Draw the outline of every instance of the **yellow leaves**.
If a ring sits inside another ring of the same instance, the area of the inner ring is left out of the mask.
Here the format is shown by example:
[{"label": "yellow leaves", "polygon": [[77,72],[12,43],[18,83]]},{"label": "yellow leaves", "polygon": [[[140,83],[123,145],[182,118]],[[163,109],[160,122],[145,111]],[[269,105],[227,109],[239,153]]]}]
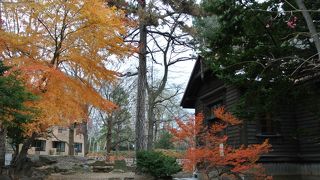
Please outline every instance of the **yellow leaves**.
[{"label": "yellow leaves", "polygon": [[30,42],[26,39],[13,33],[9,32],[5,32],[1,30],[0,31],[0,50],[3,51],[8,52],[8,50],[11,50],[13,52],[22,51],[20,52],[30,53],[30,48],[27,47],[27,46]]},{"label": "yellow leaves", "polygon": [[98,59],[90,58],[90,56],[88,55],[79,56],[79,54],[71,52],[71,54],[67,57],[75,60],[72,62],[66,62],[64,63],[73,68],[81,67],[81,70],[88,78],[89,79],[95,83],[95,84],[100,85],[101,81],[102,80],[107,81],[111,81],[115,79],[116,72],[107,69],[103,63]]},{"label": "yellow leaves", "polygon": [[44,86],[34,86],[38,84],[33,82],[37,80],[33,78],[30,82],[33,87],[34,92],[36,92],[42,98],[33,105],[41,109],[41,112],[33,122],[25,126],[31,128],[29,133],[35,132],[43,132],[48,128],[55,125],[66,126],[76,122],[82,122],[87,116],[87,109],[83,108],[84,104],[90,104],[96,107],[109,112],[113,110],[116,106],[113,103],[102,98],[91,86],[87,85],[72,77],[66,76],[61,72],[57,70],[50,68],[46,68],[40,69],[33,67],[28,67],[21,69],[28,72],[33,71],[42,72],[45,76],[39,76],[46,80],[47,84]]},{"label": "yellow leaves", "polygon": [[100,94],[93,89],[85,80],[76,79],[75,77],[65,75],[64,73],[58,70],[39,64],[34,64],[30,66],[24,66],[20,69],[25,77],[29,79],[28,83],[31,88],[33,92],[41,96],[41,100],[37,102],[37,106],[42,109],[43,113],[43,119],[48,119],[57,123],[61,120],[60,124],[67,121],[66,125],[67,124],[74,122],[83,120],[86,116],[86,110],[81,107],[85,104],[90,104],[101,109],[109,112],[113,110],[116,106],[112,103],[102,98]]},{"label": "yellow leaves", "polygon": [[104,9],[105,5],[102,0],[91,0],[90,2],[86,1],[83,4],[83,8],[82,6],[83,12],[81,18],[86,19],[87,19],[88,24],[103,24],[107,22],[109,18],[115,15],[115,9],[113,8],[105,8]]},{"label": "yellow leaves", "polygon": [[3,13],[7,18],[3,28],[5,32],[0,31],[0,49],[6,64],[15,65],[17,69],[22,71],[21,76],[25,81],[27,85],[40,99],[33,105],[41,109],[41,113],[32,123],[24,125],[31,135],[31,131],[41,132],[54,125],[68,125],[75,122],[79,122],[86,118],[87,114],[86,106],[93,106],[108,112],[112,111],[116,106],[111,102],[104,99],[96,90],[101,84],[101,82],[107,82],[111,83],[115,78],[116,72],[107,69],[106,66],[112,61],[111,56],[115,57],[122,58],[130,54],[133,49],[131,46],[124,43],[123,37],[126,33],[132,24],[125,16],[123,12],[113,7],[107,7],[105,1],[99,0],[48,0],[44,1],[23,1],[4,6]]}]

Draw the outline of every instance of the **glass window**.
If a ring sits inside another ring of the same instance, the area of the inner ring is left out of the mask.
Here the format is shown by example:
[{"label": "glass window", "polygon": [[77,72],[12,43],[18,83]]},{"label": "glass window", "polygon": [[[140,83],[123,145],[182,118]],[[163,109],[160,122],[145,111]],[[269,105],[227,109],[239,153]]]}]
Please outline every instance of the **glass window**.
[{"label": "glass window", "polygon": [[35,147],[35,150],[38,151],[45,151],[46,141],[44,140],[35,140],[33,143],[32,147]]},{"label": "glass window", "polygon": [[58,127],[58,133],[62,133],[62,131],[65,130],[61,127]]},{"label": "glass window", "polygon": [[260,134],[263,135],[271,135],[278,134],[280,131],[280,126],[281,128],[280,122],[269,114],[267,113],[266,115],[260,116],[259,120],[260,130]]},{"label": "glass window", "polygon": [[74,146],[75,152],[80,153],[82,152],[82,143],[75,143]]},{"label": "glass window", "polygon": [[52,144],[53,146],[51,147],[56,148],[57,152],[65,152],[65,142],[59,141],[53,141]]},{"label": "glass window", "polygon": [[209,114],[209,118],[215,118],[214,115],[214,109],[215,109],[222,106],[223,105],[223,101],[221,100],[218,101],[214,103],[209,106],[210,113]]}]

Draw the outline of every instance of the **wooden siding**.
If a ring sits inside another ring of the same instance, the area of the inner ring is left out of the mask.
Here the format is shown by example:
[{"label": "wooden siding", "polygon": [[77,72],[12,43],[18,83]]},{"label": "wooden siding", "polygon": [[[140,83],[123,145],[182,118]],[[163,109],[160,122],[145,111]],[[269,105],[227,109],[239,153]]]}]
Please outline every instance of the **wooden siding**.
[{"label": "wooden siding", "polygon": [[[264,136],[260,134],[259,125],[257,120],[244,120],[241,126],[232,126],[228,127],[226,133],[228,136],[228,144],[235,147],[238,147],[243,144],[247,145],[260,143],[262,143],[267,137],[272,145],[272,151],[264,158],[267,162],[271,158],[275,161],[297,161],[299,152],[299,143],[296,131],[297,130],[296,115],[291,105],[283,105],[283,108],[276,118],[280,123],[279,134],[274,136]],[[216,79],[211,79],[211,82],[198,88],[201,90],[197,93],[196,109],[196,113],[203,112],[205,115],[209,113],[208,104],[212,103],[222,98],[225,106],[229,110],[236,104],[240,94],[236,87],[224,84],[220,81]],[[318,146],[311,145],[316,141],[312,141],[304,142],[305,152],[309,151],[314,153],[317,150]],[[315,121],[304,113],[306,120],[310,119],[310,125],[304,125],[308,128],[308,126],[315,126]],[[308,137],[313,137],[310,133]],[[318,136],[318,134],[314,134],[314,136]],[[319,138],[317,142],[320,142]]]},{"label": "wooden siding", "polygon": [[202,113],[203,113],[204,109],[205,109],[203,103],[199,100],[201,99],[197,99],[195,105],[195,114]]},{"label": "wooden siding", "polygon": [[257,129],[257,124],[255,120],[246,120],[247,127],[246,132],[247,130],[247,138],[248,144],[255,144],[259,143],[259,141],[256,135],[258,134]]},{"label": "wooden siding", "polygon": [[[229,136],[228,143],[236,148],[242,144],[247,145],[261,143],[267,138],[269,139],[273,150],[268,154],[264,156],[262,161],[267,162],[291,162],[289,163],[299,162],[303,159],[305,162],[316,161],[320,161],[320,117],[309,111],[306,105],[308,101],[306,98],[305,102],[296,102],[292,104],[284,104],[277,115],[274,120],[278,120],[277,127],[278,133],[271,135],[265,135],[261,133],[261,125],[259,120],[255,119],[243,120],[243,123],[239,126],[228,127],[225,133]],[[182,104],[184,107],[195,108],[195,114],[202,112],[206,116],[210,114],[210,106],[221,100],[229,111],[237,102],[241,94],[237,88],[226,84],[209,71],[200,71],[199,67],[195,68],[189,81],[188,88],[189,90],[185,93]]]},{"label": "wooden siding", "polygon": [[297,137],[295,134],[295,131],[297,127],[295,118],[295,114],[293,112],[293,107],[289,105],[283,105],[281,111],[275,119],[279,122],[277,129],[278,129],[278,133],[274,135],[264,135],[260,133],[260,129],[258,124],[258,120],[247,120],[247,132],[248,144],[262,143],[265,139],[269,139],[269,141],[272,146],[272,151],[267,154],[263,160],[268,161],[272,159],[275,161],[297,161],[298,156],[299,148]]},{"label": "wooden siding", "polygon": [[301,152],[302,158],[309,159],[310,159],[310,155],[312,158],[312,155],[317,156],[317,160],[320,160],[319,158],[320,152],[320,118],[314,113],[308,110],[308,106],[305,105],[308,104],[308,100],[306,98],[305,102],[301,103],[297,103],[296,113],[295,113],[297,121],[298,127],[300,128],[297,128],[296,132],[299,136],[300,154]]},{"label": "wooden siding", "polygon": [[208,117],[209,114],[211,113],[209,107],[210,105],[218,100],[226,98],[224,97],[225,93],[225,89],[222,81],[217,79],[216,77],[209,75],[205,78],[205,82],[209,82],[207,83],[202,83],[201,87],[199,87],[199,92],[198,90],[197,97],[198,97],[195,104],[196,113],[204,113],[204,115]]},{"label": "wooden siding", "polygon": [[[246,141],[243,140],[244,136],[243,133],[246,133],[241,131],[241,127],[243,127],[243,125],[239,126],[231,126],[227,128],[228,142],[228,144],[234,146],[234,147],[238,147],[242,144],[246,144]],[[226,86],[225,105],[228,110],[230,110],[235,103],[236,103],[239,98],[239,93],[238,89],[233,86],[227,85]]]}]

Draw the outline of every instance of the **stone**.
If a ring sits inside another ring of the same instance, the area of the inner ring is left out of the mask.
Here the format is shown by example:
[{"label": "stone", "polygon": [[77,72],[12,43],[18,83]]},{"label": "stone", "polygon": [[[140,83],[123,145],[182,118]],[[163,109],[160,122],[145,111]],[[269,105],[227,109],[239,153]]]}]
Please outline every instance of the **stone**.
[{"label": "stone", "polygon": [[126,161],[124,160],[116,160],[114,163],[114,168],[116,169],[120,169],[125,171],[127,169],[126,166]]},{"label": "stone", "polygon": [[92,171],[95,172],[104,172],[108,173],[112,171],[113,170],[113,166],[92,166]]},{"label": "stone", "polygon": [[62,172],[66,172],[70,169],[66,169],[56,166],[53,167],[54,171],[55,172],[57,173]]},{"label": "stone", "polygon": [[121,169],[115,169],[111,171],[114,173],[125,173],[125,171]]},{"label": "stone", "polygon": [[58,162],[57,161],[57,160],[54,159],[48,156],[41,156],[39,157],[39,161],[40,161],[46,164],[50,165]]},{"label": "stone", "polygon": [[11,180],[11,178],[7,175],[0,175],[0,179],[3,180]]},{"label": "stone", "polygon": [[66,171],[68,172],[63,172],[60,174],[65,175],[71,175],[77,173],[74,171]]},{"label": "stone", "polygon": [[91,166],[105,166],[106,165],[105,161],[96,161],[90,164],[88,165]]}]

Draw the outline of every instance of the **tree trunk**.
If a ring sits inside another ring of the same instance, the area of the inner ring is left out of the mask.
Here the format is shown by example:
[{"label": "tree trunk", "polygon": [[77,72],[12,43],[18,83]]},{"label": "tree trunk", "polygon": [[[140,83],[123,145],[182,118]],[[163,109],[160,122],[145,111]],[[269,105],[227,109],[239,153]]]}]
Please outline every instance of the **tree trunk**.
[{"label": "tree trunk", "polygon": [[154,107],[153,103],[154,101],[152,97],[149,96],[153,96],[149,94],[148,109],[148,133],[147,150],[152,150],[153,148],[154,140],[153,142],[154,135],[153,137],[154,133],[154,121],[155,123],[154,118],[155,120],[154,113]]},{"label": "tree trunk", "polygon": [[16,172],[20,172],[18,171],[22,170],[24,163],[26,162],[28,149],[29,149],[35,139],[36,135],[34,132],[31,137],[25,140],[22,146],[21,150],[14,159],[12,164]]},{"label": "tree trunk", "polygon": [[319,60],[320,60],[320,41],[319,36],[316,30],[316,28],[313,22],[313,20],[304,3],[304,0],[295,0],[297,5],[298,5],[299,9],[303,11],[302,12],[304,18],[306,22],[312,38],[316,47]]},{"label": "tree trunk", "polygon": [[157,121],[158,120],[157,122],[155,118],[154,129],[154,140],[152,141],[157,142],[158,138],[159,127],[160,125],[159,119],[161,118],[157,117]]},{"label": "tree trunk", "polygon": [[107,121],[107,129],[106,144],[106,160],[107,162],[110,161],[110,156],[112,145],[112,128],[113,124],[112,119],[112,114],[110,117],[106,117],[108,118]]},{"label": "tree trunk", "polygon": [[119,153],[119,149],[120,143],[119,144],[120,140],[120,136],[121,126],[120,127],[121,123],[122,122],[118,122],[117,127],[117,131],[115,135],[116,143],[115,147],[116,153],[117,155]]},{"label": "tree trunk", "polygon": [[6,128],[4,128],[3,125],[0,129],[0,166],[4,166],[5,165],[5,161],[6,145]]},{"label": "tree trunk", "polygon": [[68,149],[68,154],[69,156],[73,156],[74,154],[74,131],[75,125],[71,125],[69,128],[69,138],[68,147],[69,151]]},{"label": "tree trunk", "polygon": [[[146,100],[145,102],[146,96],[146,54],[147,34],[147,30],[143,15],[144,13],[141,13],[139,19],[139,28],[140,34],[139,49],[139,65],[138,74],[137,95],[136,117],[135,130],[136,135],[135,139],[136,145],[135,144],[136,152],[137,152],[144,149],[145,145],[144,146],[145,140],[144,134],[145,126],[145,106]],[[142,12],[146,11],[145,10],[146,5],[145,1],[139,1],[139,7],[141,11]]]},{"label": "tree trunk", "polygon": [[84,139],[84,155],[87,155],[89,151],[89,147],[88,136],[87,122],[83,122],[82,125],[82,131]]},{"label": "tree trunk", "polygon": [[92,152],[92,138],[90,136],[89,141],[89,145],[88,152]]}]

